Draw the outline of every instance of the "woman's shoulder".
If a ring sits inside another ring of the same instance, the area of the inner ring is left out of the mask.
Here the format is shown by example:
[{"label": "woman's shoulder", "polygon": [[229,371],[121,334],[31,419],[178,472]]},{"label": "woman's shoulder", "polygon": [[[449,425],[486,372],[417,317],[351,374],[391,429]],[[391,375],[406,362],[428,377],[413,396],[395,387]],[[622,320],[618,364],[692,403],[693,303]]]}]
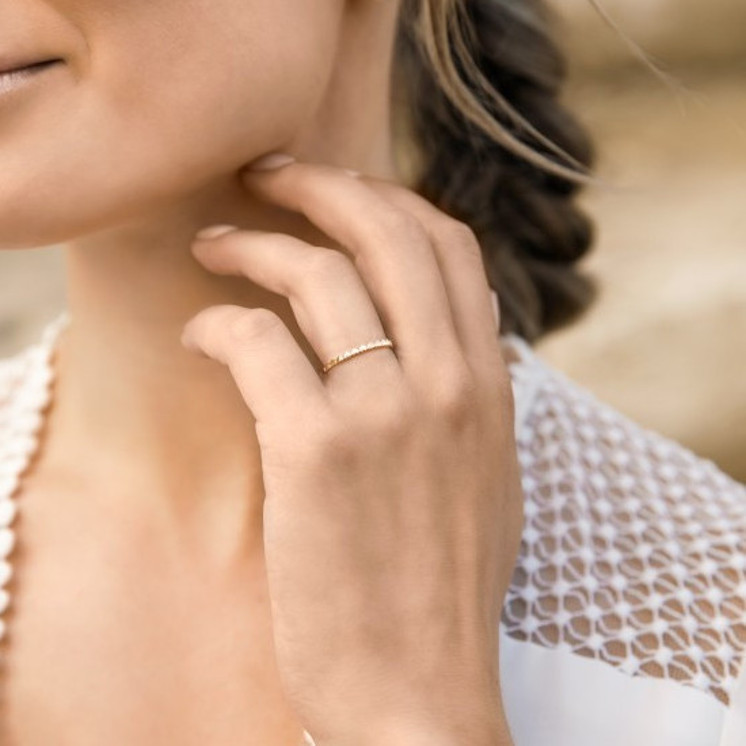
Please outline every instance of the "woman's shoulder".
[{"label": "woman's shoulder", "polygon": [[700,689],[726,704],[737,680],[746,643],[746,487],[720,470],[715,463],[692,452],[683,445],[629,418],[547,363],[522,340],[518,340],[522,361],[514,372],[517,409],[522,392],[528,393],[517,434],[525,500],[525,521],[521,551],[502,615],[509,635],[603,661],[630,675],[665,678]]},{"label": "woman's shoulder", "polygon": [[549,364],[523,341],[522,360],[514,374],[514,385],[528,398],[517,435],[528,490],[535,487],[533,479],[551,482],[559,476],[557,470],[588,488],[588,493],[618,502],[633,493],[652,501],[666,497],[677,504],[686,497],[707,503],[722,502],[746,517],[746,486],[723,472],[712,460],[697,454],[679,442],[634,420],[598,397],[588,389]]},{"label": "woman's shoulder", "polygon": [[552,483],[560,477],[585,486],[590,494],[619,502],[633,492],[652,501],[666,496],[676,502],[687,496],[707,502],[724,501],[746,517],[746,486],[723,472],[712,460],[697,454],[682,444],[632,419],[548,363],[521,338],[511,335],[507,340],[520,353],[519,363],[510,366],[516,397],[516,409],[524,410],[517,418],[517,437],[526,486],[532,492],[539,481]]}]

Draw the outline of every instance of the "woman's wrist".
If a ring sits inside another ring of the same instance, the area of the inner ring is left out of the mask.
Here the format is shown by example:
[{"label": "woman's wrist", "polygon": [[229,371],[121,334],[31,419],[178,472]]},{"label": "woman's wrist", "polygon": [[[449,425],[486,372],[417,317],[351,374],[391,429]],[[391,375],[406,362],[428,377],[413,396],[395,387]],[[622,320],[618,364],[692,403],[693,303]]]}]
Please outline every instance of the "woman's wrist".
[{"label": "woman's wrist", "polygon": [[[460,714],[460,718],[453,717],[445,719],[433,717],[427,721],[399,718],[357,724],[343,736],[338,736],[327,741],[317,741],[315,746],[514,746],[501,698],[490,697],[483,705],[479,705],[473,700],[465,707],[452,709]],[[464,712],[472,713],[468,718]]]},{"label": "woman's wrist", "polygon": [[503,723],[472,724],[468,729],[460,728],[460,732],[454,729],[426,728],[404,726],[383,731],[373,728],[352,735],[342,741],[326,742],[317,742],[315,746],[514,746],[507,724]]},{"label": "woman's wrist", "polygon": [[384,735],[380,734],[370,734],[366,740],[357,742],[366,746],[513,746],[513,742],[506,722],[488,722],[486,723],[472,723],[467,727],[438,729],[412,728],[402,728]]}]

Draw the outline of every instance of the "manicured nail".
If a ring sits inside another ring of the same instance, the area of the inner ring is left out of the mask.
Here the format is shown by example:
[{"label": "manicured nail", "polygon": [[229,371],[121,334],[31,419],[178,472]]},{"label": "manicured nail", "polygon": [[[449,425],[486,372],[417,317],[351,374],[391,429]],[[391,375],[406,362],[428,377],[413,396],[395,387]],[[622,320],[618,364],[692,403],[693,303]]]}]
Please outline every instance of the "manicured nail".
[{"label": "manicured nail", "polygon": [[224,224],[214,225],[203,229],[196,233],[195,238],[201,240],[207,240],[216,238],[229,232],[237,230],[236,226]]},{"label": "manicured nail", "polygon": [[276,169],[282,166],[287,165],[297,160],[291,155],[279,152],[275,152],[266,155],[258,159],[248,166],[246,170],[249,172],[254,171],[264,171]]}]

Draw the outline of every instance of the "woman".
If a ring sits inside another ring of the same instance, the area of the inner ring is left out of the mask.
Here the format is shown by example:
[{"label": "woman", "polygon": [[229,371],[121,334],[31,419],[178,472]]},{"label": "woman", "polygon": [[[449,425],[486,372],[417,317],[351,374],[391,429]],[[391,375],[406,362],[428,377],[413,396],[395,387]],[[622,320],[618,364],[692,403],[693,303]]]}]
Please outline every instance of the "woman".
[{"label": "woman", "polygon": [[[203,744],[419,744],[728,745],[745,739],[746,677],[740,658],[746,642],[746,492],[711,463],[631,422],[543,363],[528,343],[587,308],[592,290],[573,265],[589,246],[590,229],[571,201],[591,156],[585,137],[557,101],[562,67],[536,2],[429,0],[220,0],[120,2],[96,0],[19,0],[0,9],[0,69],[17,70],[0,78],[0,248],[66,244],[69,312],[49,324],[40,341],[0,364],[0,576],[5,584],[0,739],[9,746]],[[419,152],[411,174],[395,154],[396,137],[409,126]]]}]

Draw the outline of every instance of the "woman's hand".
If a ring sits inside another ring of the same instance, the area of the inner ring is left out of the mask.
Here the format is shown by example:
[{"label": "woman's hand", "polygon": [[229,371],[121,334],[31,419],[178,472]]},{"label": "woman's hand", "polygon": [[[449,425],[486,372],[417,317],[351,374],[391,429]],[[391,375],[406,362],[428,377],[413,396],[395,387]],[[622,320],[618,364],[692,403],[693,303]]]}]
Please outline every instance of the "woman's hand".
[{"label": "woman's hand", "polygon": [[514,437],[514,403],[479,245],[471,230],[400,184],[350,174],[335,167],[295,162],[275,170],[249,172],[246,186],[259,197],[304,215],[345,250],[314,246],[286,234],[239,230],[193,244],[196,257],[212,272],[241,275],[288,298],[300,328],[322,363],[348,349],[389,335],[396,347],[365,352],[321,374],[277,315],[267,309],[226,305],[206,308],[188,322],[183,343],[227,365],[256,421],[265,490],[264,539],[277,662],[283,686],[302,723],[319,744],[397,743],[396,736],[432,736],[430,743],[508,743],[498,679],[498,623],[520,543],[523,503]]}]

